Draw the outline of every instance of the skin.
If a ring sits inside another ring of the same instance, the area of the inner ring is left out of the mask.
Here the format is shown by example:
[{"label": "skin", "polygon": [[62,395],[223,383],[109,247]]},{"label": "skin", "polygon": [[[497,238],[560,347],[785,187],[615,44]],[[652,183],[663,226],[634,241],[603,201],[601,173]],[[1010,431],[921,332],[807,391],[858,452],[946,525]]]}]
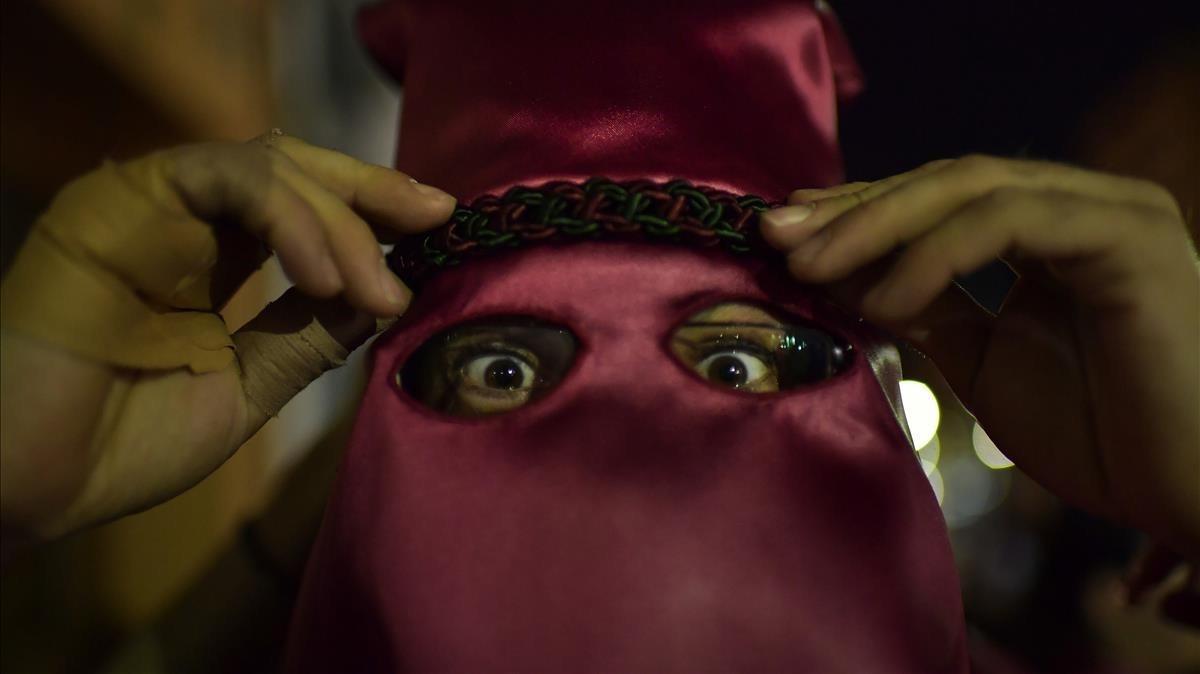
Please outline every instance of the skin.
[{"label": "skin", "polygon": [[[270,418],[246,398],[241,367],[198,375],[184,369],[163,372],[133,371],[86,359],[6,330],[0,336],[0,400],[4,421],[0,428],[0,510],[6,547],[19,540],[50,538],[159,504],[193,486],[217,468]],[[414,233],[439,225],[451,215],[455,199],[438,189],[414,183],[408,176],[273,132],[250,143],[212,143],[175,148],[142,160],[183,200],[192,216],[241,238],[232,255],[225,250],[214,263],[213,277],[233,279],[215,305],[220,306],[257,266],[245,253],[256,238],[276,253],[296,289],[267,311],[317,318],[342,345],[353,350],[374,332],[377,317],[396,316],[407,307],[411,294],[385,267],[374,231]]]},{"label": "skin", "polygon": [[[975,415],[1001,450],[1034,479],[1070,503],[1119,522],[1138,527],[1186,557],[1200,560],[1200,265],[1178,205],[1164,188],[1149,182],[1044,162],[972,156],[935,162],[885,180],[794,192],[785,206],[763,216],[763,235],[787,255],[789,270],[798,280],[826,285],[839,300],[914,344],[933,360],[966,408]],[[1023,277],[997,318],[988,317],[950,288],[952,277],[974,270],[999,255],[1013,262]]]},{"label": "skin", "polygon": [[[454,416],[473,417],[501,414],[522,407],[537,398],[536,390],[549,392],[571,366],[571,358],[525,345],[538,343],[557,352],[564,345],[560,342],[534,339],[540,332],[560,330],[549,326],[528,326],[499,330],[506,322],[477,324],[481,331],[458,332],[447,342],[437,335],[429,341],[436,347],[427,353],[423,351],[412,360],[423,363],[432,357],[436,365],[422,367],[414,387],[416,397],[437,411]],[[713,379],[707,365],[714,357],[727,356],[738,359],[748,379],[735,387],[743,391],[765,393],[778,391],[780,386],[776,359],[770,355],[779,348],[780,335],[788,326],[762,308],[743,303],[721,303],[695,314],[673,334],[670,344],[672,354],[701,378],[709,380],[718,386],[730,386]],[[498,362],[521,369],[522,375],[519,386],[497,386],[487,380],[487,367]]]},{"label": "skin", "polygon": [[780,380],[776,360],[769,355],[777,351],[781,334],[786,328],[785,324],[760,307],[739,303],[722,303],[697,313],[677,330],[670,343],[670,347],[675,356],[699,376],[719,386],[726,385],[712,378],[712,373],[707,366],[712,363],[712,359],[724,356],[737,358],[746,374],[747,381],[736,387],[743,391],[758,393],[771,393],[780,390]]}]

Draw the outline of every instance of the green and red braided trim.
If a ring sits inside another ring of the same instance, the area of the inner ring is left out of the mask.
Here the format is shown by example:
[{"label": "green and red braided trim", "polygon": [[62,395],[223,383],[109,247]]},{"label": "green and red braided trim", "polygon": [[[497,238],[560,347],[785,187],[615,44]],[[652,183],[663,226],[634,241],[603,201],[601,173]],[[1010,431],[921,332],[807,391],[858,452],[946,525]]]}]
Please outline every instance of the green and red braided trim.
[{"label": "green and red braided trim", "polygon": [[767,249],[758,232],[758,214],[777,205],[753,195],[740,195],[679,180],[664,183],[645,180],[618,182],[596,177],[582,183],[561,181],[535,187],[515,186],[501,196],[485,195],[457,209],[447,224],[421,235],[404,238],[388,256],[390,268],[408,284],[416,285],[445,268],[455,266],[477,256],[539,244],[591,240],[629,240],[723,249],[740,254]]}]

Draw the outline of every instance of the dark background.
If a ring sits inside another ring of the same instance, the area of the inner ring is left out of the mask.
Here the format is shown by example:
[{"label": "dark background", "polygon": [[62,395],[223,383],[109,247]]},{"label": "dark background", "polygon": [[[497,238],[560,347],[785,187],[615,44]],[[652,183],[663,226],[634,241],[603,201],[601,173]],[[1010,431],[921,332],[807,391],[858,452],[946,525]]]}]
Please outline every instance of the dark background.
[{"label": "dark background", "polygon": [[[865,2],[850,1],[833,3],[866,77],[866,92],[842,110],[842,142],[852,179],[875,179],[907,170],[924,161],[976,152],[1061,160],[1079,160],[1080,125],[1111,97],[1138,90],[1129,78],[1160,60],[1195,70],[1200,53],[1200,3],[1184,0],[1173,2],[1116,2],[1112,0]],[[1193,118],[1191,132],[1193,144],[1200,121]],[[1147,155],[1163,149],[1146,147]]]}]

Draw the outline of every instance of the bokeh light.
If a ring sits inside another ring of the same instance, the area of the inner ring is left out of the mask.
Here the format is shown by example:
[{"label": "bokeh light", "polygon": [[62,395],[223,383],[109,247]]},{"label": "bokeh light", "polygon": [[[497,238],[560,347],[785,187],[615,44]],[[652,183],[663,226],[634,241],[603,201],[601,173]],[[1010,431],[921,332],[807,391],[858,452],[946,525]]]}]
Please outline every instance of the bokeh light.
[{"label": "bokeh light", "polygon": [[929,475],[932,471],[936,469],[941,453],[941,442],[939,436],[935,434],[931,440],[918,450],[918,457],[926,474]]},{"label": "bokeh light", "polygon": [[972,444],[976,455],[981,463],[991,469],[998,470],[1010,468],[1015,464],[1003,454],[978,423],[975,423],[972,430]]},{"label": "bokeh light", "polygon": [[940,471],[934,466],[927,474],[927,476],[935,495],[939,506],[943,504],[944,500],[944,483]]},{"label": "bokeh light", "polygon": [[1010,472],[989,470],[967,452],[947,455],[940,463],[937,471],[943,476],[945,496],[942,509],[948,525],[952,529],[969,526],[1000,505],[1007,495],[1010,483]]},{"label": "bokeh light", "polygon": [[935,437],[940,419],[940,411],[936,398],[930,388],[923,382],[905,379],[900,381],[900,391],[903,406],[915,448],[919,450]]}]

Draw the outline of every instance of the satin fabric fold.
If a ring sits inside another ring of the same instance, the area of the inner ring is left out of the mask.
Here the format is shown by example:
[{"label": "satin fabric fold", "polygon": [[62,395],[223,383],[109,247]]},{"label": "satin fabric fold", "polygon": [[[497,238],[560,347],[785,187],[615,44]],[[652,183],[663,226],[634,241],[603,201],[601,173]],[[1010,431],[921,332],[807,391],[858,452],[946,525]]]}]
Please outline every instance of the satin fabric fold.
[{"label": "satin fabric fold", "polygon": [[680,178],[778,201],[796,188],[832,185],[843,180],[836,124],[836,99],[852,97],[862,86],[862,77],[832,13],[809,2],[768,1],[679,3],[630,0],[603,2],[464,2],[431,0],[380,3],[359,14],[359,29],[365,45],[390,75],[406,85],[396,164],[401,169],[466,201],[514,185],[603,175],[616,180]]},{"label": "satin fabric fold", "polygon": [[[375,350],[371,379],[306,580],[292,638],[291,671],[641,671],[963,672],[964,636],[958,585],[944,525],[936,501],[898,420],[898,356],[869,325],[841,314],[763,263],[702,251],[612,243],[532,249],[475,263],[440,275]],[[395,385],[395,372],[424,340],[459,321],[513,314],[533,316],[571,329],[583,345],[560,388],[524,409],[483,420],[453,419],[424,408]],[[670,330],[699,310],[725,299],[773,305],[848,339],[857,353],[849,370],[830,380],[781,394],[757,395],[715,388],[685,370],[667,351]]]}]

